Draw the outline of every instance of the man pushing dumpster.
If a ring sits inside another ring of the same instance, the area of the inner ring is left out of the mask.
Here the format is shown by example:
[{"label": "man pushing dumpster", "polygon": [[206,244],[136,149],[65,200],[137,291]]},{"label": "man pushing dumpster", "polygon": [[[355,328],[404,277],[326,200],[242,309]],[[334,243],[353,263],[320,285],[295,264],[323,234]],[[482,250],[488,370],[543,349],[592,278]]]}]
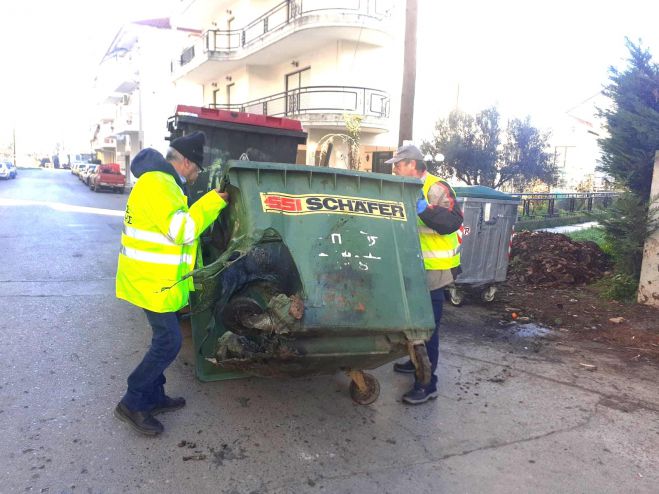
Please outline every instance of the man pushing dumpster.
[{"label": "man pushing dumpster", "polygon": [[148,148],[139,152],[131,164],[131,171],[138,179],[127,201],[116,279],[116,296],[144,309],[153,331],[151,344],[143,359],[127,379],[128,389],[115,409],[115,416],[142,434],[155,436],[163,432],[163,425],[153,416],[159,413],[181,409],[185,404],[185,398],[172,398],[166,395],[164,389],[165,379],[164,372],[179,352],[182,338],[176,312],[188,304],[189,292],[193,289],[192,278],[182,279],[194,268],[199,236],[217,217],[228,201],[228,194],[215,190],[210,190],[190,207],[183,191],[184,183],[194,183],[202,169],[205,137],[202,132],[195,132],[173,140],[165,158],[156,150]]},{"label": "man pushing dumpster", "polygon": [[[403,401],[412,404],[423,403],[438,396],[436,371],[439,353],[439,341],[438,332],[441,320],[444,296],[444,287],[450,284],[459,273],[460,265],[460,247],[457,232],[463,222],[463,214],[457,202],[455,193],[448,183],[440,178],[428,173],[422,154],[418,148],[412,145],[406,145],[399,148],[391,159],[386,162],[393,164],[394,175],[418,178],[424,182],[422,194],[417,203],[418,226],[420,242],[435,321],[435,328],[430,339],[426,343],[427,352],[431,365],[431,379],[429,384],[425,386],[417,381],[412,389],[403,396]],[[416,370],[412,360],[406,362],[393,364],[395,372],[415,374]]]}]

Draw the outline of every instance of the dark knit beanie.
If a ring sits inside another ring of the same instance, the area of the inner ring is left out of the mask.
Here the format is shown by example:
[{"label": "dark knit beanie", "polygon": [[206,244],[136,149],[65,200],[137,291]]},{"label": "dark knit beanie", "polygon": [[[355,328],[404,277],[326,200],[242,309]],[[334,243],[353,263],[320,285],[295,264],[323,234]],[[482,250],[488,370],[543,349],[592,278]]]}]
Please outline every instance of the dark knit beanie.
[{"label": "dark knit beanie", "polygon": [[206,137],[204,133],[200,131],[195,131],[193,133],[179,137],[170,142],[170,146],[180,152],[184,157],[193,162],[203,170],[203,150]]}]

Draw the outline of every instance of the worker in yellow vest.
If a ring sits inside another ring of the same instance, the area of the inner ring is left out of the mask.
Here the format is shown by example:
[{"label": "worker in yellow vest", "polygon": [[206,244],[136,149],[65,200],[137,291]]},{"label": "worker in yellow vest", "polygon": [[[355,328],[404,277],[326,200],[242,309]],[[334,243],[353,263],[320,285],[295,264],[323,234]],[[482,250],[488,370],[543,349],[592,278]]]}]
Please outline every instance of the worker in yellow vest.
[{"label": "worker in yellow vest", "polygon": [[[439,339],[438,334],[442,313],[444,297],[444,287],[451,283],[460,272],[460,245],[457,233],[463,222],[463,214],[457,202],[455,193],[448,183],[428,172],[423,156],[419,149],[411,144],[399,147],[392,159],[385,162],[393,164],[393,173],[399,176],[418,178],[424,182],[422,193],[417,202],[418,226],[420,242],[435,321],[435,329],[426,345],[432,372],[430,385],[424,386],[417,382],[411,390],[402,396],[403,401],[412,404],[423,403],[438,396],[436,371],[439,354]],[[416,369],[409,359],[406,363],[394,363],[394,371],[404,373],[415,373]]]},{"label": "worker in yellow vest", "polygon": [[205,135],[199,131],[171,140],[166,156],[149,147],[139,152],[131,163],[131,172],[138,179],[127,201],[116,279],[116,296],[144,310],[153,331],[151,345],[141,362],[127,378],[128,389],[115,409],[115,416],[137,431],[146,435],[159,435],[164,427],[153,415],[179,409],[185,405],[185,398],[172,398],[166,395],[164,389],[165,379],[164,372],[178,354],[183,340],[176,312],[188,304],[189,292],[194,289],[191,277],[182,279],[194,269],[197,253],[199,236],[218,216],[229,200],[227,193],[212,189],[190,207],[184,192],[185,183],[194,183],[202,169]]}]

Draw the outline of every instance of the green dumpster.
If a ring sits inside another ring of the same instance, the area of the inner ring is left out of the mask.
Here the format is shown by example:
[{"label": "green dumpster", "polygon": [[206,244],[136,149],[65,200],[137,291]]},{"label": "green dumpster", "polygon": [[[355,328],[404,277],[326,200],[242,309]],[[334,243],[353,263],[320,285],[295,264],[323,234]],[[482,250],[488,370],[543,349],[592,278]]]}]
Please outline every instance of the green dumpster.
[{"label": "green dumpster", "polygon": [[298,165],[231,160],[223,170],[222,183],[230,195],[230,204],[202,240],[201,266],[194,273],[196,291],[191,295],[192,327],[198,377],[205,382],[248,375],[269,376],[295,376],[347,372],[352,379],[350,390],[354,401],[365,404],[374,402],[380,389],[374,377],[361,371],[372,369],[407,354],[418,364],[418,378],[427,383],[430,369],[423,341],[430,337],[434,324],[416,225],[416,200],[422,183],[417,180],[380,174]]}]

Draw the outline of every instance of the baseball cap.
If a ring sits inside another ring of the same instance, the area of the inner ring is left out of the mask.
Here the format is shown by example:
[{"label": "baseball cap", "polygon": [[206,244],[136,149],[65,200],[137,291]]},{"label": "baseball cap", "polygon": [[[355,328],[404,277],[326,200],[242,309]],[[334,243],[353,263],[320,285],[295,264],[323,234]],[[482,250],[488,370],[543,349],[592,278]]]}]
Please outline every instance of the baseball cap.
[{"label": "baseball cap", "polygon": [[412,145],[405,145],[398,148],[393,157],[384,163],[390,164],[394,164],[400,161],[405,160],[414,160],[423,161],[424,157],[420,150],[416,146]]}]

